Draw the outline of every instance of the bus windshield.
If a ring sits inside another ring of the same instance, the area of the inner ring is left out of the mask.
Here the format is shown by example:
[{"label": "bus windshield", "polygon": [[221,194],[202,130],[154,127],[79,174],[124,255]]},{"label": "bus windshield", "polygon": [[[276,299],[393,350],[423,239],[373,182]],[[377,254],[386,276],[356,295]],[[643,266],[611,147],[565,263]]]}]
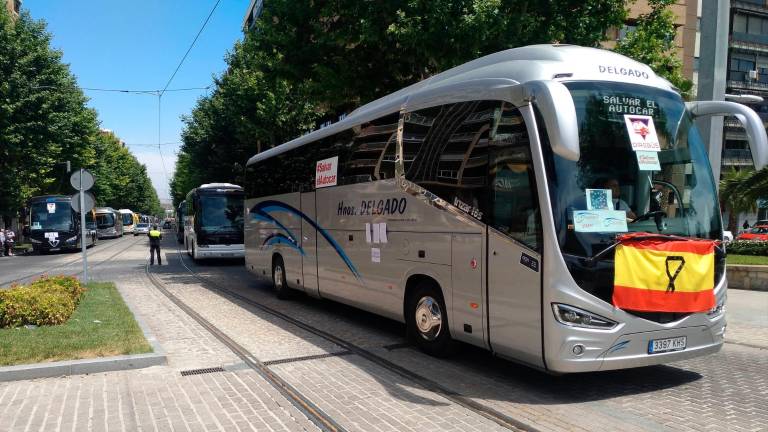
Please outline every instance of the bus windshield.
[{"label": "bus windshield", "polygon": [[109,213],[103,214],[96,214],[97,228],[106,228],[111,227],[115,225],[115,218],[113,214]]},{"label": "bus windshield", "polygon": [[122,221],[123,225],[132,225],[133,223],[133,215],[130,213],[121,213]]},{"label": "bus windshield", "polygon": [[243,196],[240,194],[228,194],[224,195],[200,195],[201,210],[201,227],[206,230],[211,231],[220,231],[243,230]]},{"label": "bus windshield", "polygon": [[31,211],[31,230],[68,231],[73,230],[72,211],[68,202],[57,201],[55,202],[36,202],[31,204],[30,213]]},{"label": "bus windshield", "polygon": [[611,245],[619,234],[629,232],[647,232],[708,239],[720,239],[721,223],[715,187],[708,159],[700,135],[680,96],[672,92],[638,85],[602,82],[573,82],[565,84],[570,91],[576,108],[580,140],[580,159],[576,162],[551,154],[549,176],[555,226],[562,251],[570,255],[590,257]]}]

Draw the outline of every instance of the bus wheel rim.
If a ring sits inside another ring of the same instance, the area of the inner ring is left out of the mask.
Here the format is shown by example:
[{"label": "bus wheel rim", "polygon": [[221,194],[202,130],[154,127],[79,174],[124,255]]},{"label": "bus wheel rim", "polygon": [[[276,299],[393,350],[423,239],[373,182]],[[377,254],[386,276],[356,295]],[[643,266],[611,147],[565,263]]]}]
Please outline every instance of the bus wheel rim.
[{"label": "bus wheel rim", "polygon": [[442,312],[439,304],[433,297],[426,296],[421,298],[417,304],[415,311],[415,318],[417,328],[421,337],[428,341],[433,341],[438,338],[442,328]]},{"label": "bus wheel rim", "polygon": [[283,273],[282,266],[278,265],[275,268],[275,274],[274,281],[276,289],[280,290],[283,286]]}]

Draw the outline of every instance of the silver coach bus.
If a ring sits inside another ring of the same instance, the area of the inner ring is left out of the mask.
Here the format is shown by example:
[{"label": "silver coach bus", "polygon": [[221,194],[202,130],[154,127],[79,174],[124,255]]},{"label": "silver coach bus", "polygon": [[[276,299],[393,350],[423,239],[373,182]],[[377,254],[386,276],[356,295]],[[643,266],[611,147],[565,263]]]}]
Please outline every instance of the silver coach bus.
[{"label": "silver coach bus", "polygon": [[[759,117],[747,107],[729,102],[684,102],[672,86],[645,65],[609,51],[574,46],[540,45],[504,51],[464,64],[361,107],[337,123],[251,157],[246,166],[246,267],[254,274],[271,281],[281,298],[291,289],[345,303],[406,323],[409,335],[428,353],[445,354],[453,339],[483,347],[503,357],[555,373],[618,369],[669,362],[717,352],[724,343],[726,290],[724,254],[719,245],[707,270],[713,275],[714,308],[698,313],[626,310],[613,305],[616,236],[636,232],[656,233],[657,237],[721,240],[721,217],[709,160],[693,118],[700,116],[735,114],[744,122],[758,169],[766,163],[766,135]],[[588,189],[593,190],[591,206],[599,209],[604,228],[584,221]],[[658,141],[654,152],[642,147],[652,132]]]},{"label": "silver coach bus", "polygon": [[123,227],[121,214],[111,207],[95,208],[97,234],[99,239],[108,238],[115,238],[123,236]]},{"label": "silver coach bus", "polygon": [[210,183],[191,190],[186,196],[186,215],[184,219],[184,243],[187,253],[195,260],[209,258],[244,258],[243,210],[244,196],[243,188],[237,185],[226,183]]}]

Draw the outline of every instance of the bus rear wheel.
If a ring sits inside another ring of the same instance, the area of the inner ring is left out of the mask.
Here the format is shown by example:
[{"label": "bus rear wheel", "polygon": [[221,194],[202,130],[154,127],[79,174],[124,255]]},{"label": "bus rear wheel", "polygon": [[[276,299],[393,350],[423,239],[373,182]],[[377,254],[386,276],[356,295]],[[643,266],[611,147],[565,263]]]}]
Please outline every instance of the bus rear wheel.
[{"label": "bus rear wheel", "polygon": [[272,272],[273,279],[273,286],[275,290],[277,298],[283,300],[289,299],[290,297],[289,287],[287,286],[285,268],[282,258],[278,257],[274,260]]},{"label": "bus rear wheel", "polygon": [[453,342],[450,335],[447,312],[441,291],[431,282],[426,281],[420,283],[411,294],[408,304],[406,320],[408,336],[420,349],[428,354],[438,357],[447,357],[453,352]]}]

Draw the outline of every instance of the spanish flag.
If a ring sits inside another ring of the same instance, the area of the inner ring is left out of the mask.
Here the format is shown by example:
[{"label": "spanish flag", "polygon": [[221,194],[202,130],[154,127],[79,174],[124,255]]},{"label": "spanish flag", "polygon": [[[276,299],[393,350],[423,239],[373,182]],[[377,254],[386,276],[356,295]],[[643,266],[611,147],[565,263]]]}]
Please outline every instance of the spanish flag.
[{"label": "spanish flag", "polygon": [[618,308],[637,311],[690,313],[707,311],[715,307],[714,286],[714,250],[715,242],[710,240],[696,240],[670,236],[663,236],[647,233],[633,233],[618,237],[620,243],[615,252],[615,269],[613,303]]}]

